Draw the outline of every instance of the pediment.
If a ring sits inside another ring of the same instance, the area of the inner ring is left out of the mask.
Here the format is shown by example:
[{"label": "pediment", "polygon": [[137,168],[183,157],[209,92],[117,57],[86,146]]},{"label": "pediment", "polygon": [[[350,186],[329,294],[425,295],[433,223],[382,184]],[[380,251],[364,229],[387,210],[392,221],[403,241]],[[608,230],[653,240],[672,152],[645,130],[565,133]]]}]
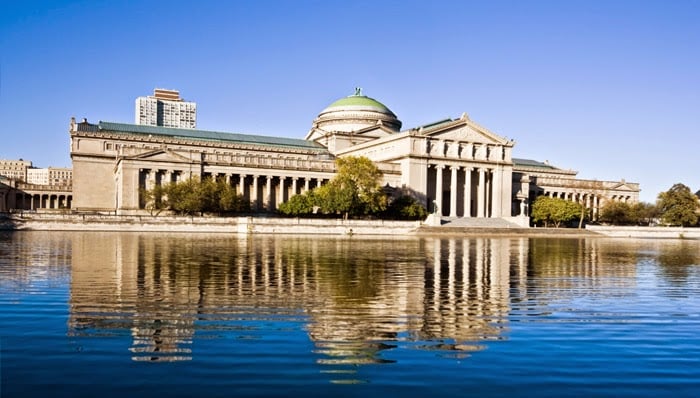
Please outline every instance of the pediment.
[{"label": "pediment", "polygon": [[469,143],[490,144],[512,146],[513,142],[492,132],[469,119],[467,115],[463,114],[461,118],[454,120],[448,119],[429,125],[421,127],[417,129],[419,133],[425,136],[437,139]]},{"label": "pediment", "polygon": [[626,183],[619,183],[609,188],[610,190],[621,191],[631,191],[633,192],[638,190],[631,186]]},{"label": "pediment", "polygon": [[352,135],[368,137],[372,137],[379,138],[388,136],[395,133],[392,130],[382,125],[377,125],[355,131],[355,132],[351,133]]},{"label": "pediment", "polygon": [[503,144],[507,143],[507,140],[490,132],[475,128],[467,123],[465,123],[428,133],[425,135],[435,138],[444,140],[475,143],[492,144]]},{"label": "pediment", "polygon": [[127,157],[126,159],[133,160],[146,160],[156,162],[182,163],[184,162],[189,163],[192,161],[190,159],[171,150],[165,149],[158,149]]}]

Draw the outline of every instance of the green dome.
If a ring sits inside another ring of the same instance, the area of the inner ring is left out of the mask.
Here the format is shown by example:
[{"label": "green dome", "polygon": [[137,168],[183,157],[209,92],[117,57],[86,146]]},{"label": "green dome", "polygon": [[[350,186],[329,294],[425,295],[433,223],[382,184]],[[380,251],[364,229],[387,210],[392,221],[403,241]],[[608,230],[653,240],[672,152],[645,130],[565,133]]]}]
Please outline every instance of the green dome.
[{"label": "green dome", "polygon": [[347,97],[339,99],[328,106],[327,109],[334,108],[352,106],[360,106],[376,108],[382,112],[391,113],[391,111],[383,104],[376,100],[372,98],[360,95],[352,95]]},{"label": "green dome", "polygon": [[346,132],[356,131],[382,124],[386,130],[400,131],[401,123],[393,112],[386,106],[380,102],[372,98],[362,95],[361,88],[355,88],[355,94],[339,99],[332,103],[323,110],[313,122],[314,127],[325,131]]}]

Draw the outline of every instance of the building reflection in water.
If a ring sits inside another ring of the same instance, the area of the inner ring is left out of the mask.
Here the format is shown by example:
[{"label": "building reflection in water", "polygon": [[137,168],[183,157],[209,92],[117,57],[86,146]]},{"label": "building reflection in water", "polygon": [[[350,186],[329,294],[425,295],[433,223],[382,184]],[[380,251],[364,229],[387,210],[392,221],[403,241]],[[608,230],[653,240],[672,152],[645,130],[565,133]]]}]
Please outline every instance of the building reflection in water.
[{"label": "building reflection in water", "polygon": [[[401,240],[270,236],[236,237],[84,233],[72,235],[72,270],[69,327],[74,336],[130,335],[133,360],[168,361],[193,359],[193,339],[233,334],[237,338],[264,338],[264,329],[274,322],[302,324],[314,345],[318,363],[327,371],[343,373],[351,365],[394,362],[391,349],[399,345],[411,349],[435,350],[446,356],[464,357],[483,348],[486,340],[506,339],[511,314],[529,310],[539,299],[538,291],[553,289],[566,295],[566,289],[581,283],[587,288],[603,288],[595,283],[611,273],[634,274],[634,258],[612,259],[617,267],[600,267],[601,259],[613,252],[596,240],[533,240],[525,238],[469,239],[418,238]],[[621,278],[619,284],[634,280]]]}]

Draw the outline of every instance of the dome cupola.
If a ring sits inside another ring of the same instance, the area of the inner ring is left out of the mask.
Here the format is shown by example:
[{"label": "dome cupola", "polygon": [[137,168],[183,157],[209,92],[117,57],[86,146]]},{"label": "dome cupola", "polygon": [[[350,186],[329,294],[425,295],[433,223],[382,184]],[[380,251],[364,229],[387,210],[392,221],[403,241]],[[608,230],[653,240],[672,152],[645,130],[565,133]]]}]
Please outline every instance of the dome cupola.
[{"label": "dome cupola", "polygon": [[361,88],[356,88],[354,94],[340,99],[334,102],[324,109],[314,121],[314,127],[329,132],[344,132],[348,133],[360,130],[380,124],[391,130],[398,132],[400,130],[402,123],[390,109],[380,102],[372,98],[362,95]]}]

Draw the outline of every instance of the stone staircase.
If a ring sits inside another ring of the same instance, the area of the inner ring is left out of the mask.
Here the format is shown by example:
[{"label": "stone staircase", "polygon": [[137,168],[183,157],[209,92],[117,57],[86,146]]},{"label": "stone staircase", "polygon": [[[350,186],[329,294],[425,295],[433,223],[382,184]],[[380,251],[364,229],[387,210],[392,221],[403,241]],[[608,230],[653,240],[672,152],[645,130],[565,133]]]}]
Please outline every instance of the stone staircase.
[{"label": "stone staircase", "polygon": [[471,217],[467,218],[447,217],[441,217],[441,226],[444,227],[471,228],[502,228],[504,229],[513,228],[519,229],[523,227],[501,218],[483,218]]},{"label": "stone staircase", "polygon": [[579,237],[602,236],[594,232],[583,229],[582,230],[570,228],[525,228],[504,218],[463,218],[441,217],[438,225],[437,220],[433,219],[433,223],[427,222],[419,227],[415,232],[420,235],[475,236],[513,236],[532,237],[536,236],[549,237]]}]

